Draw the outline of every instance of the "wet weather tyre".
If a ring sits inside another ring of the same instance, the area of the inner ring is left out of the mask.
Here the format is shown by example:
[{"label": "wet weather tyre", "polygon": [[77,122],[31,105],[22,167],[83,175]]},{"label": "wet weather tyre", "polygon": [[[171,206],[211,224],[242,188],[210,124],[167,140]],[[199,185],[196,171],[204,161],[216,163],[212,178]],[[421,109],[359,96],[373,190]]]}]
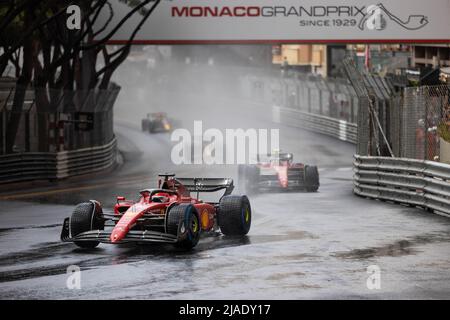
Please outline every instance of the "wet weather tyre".
[{"label": "wet weather tyre", "polygon": [[249,232],[251,224],[251,208],[250,203],[247,196],[224,196],[220,201],[219,205],[218,222],[221,232],[225,235],[237,236],[241,236],[245,235]]},{"label": "wet weather tyre", "polygon": [[156,124],[152,121],[150,121],[148,125],[148,129],[149,133],[152,133],[153,134],[157,132],[157,128]]},{"label": "wet weather tyre", "polygon": [[171,208],[167,214],[166,225],[167,233],[177,236],[177,241],[174,245],[185,250],[190,250],[196,246],[200,238],[201,228],[199,216],[197,211],[193,205],[189,204],[181,204]]},{"label": "wet weather tyre", "polygon": [[306,166],[305,169],[305,182],[306,190],[309,192],[317,192],[319,188],[320,185],[319,180],[319,175],[318,168],[315,166]]},{"label": "wet weather tyre", "polygon": [[147,119],[143,119],[141,123],[141,127],[143,132],[145,132],[149,130],[149,120]]},{"label": "wet weather tyre", "polygon": [[[93,230],[104,230],[104,221],[102,211],[100,204],[93,202],[85,202],[77,205],[74,210],[70,219],[70,226],[71,236],[75,237],[81,233]],[[97,241],[73,241],[76,245],[82,248],[94,248],[98,246],[99,242]]]}]

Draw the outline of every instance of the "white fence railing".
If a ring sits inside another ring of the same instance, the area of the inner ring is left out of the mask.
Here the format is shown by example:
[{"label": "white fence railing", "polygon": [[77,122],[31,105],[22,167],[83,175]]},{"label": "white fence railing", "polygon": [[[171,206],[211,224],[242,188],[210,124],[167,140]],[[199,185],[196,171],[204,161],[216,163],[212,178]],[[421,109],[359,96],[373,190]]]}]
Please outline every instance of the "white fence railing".
[{"label": "white fence railing", "polygon": [[115,137],[111,142],[105,145],[101,146],[71,151],[67,151],[55,153],[22,153],[0,156],[0,184],[36,180],[50,180],[61,179],[79,175],[93,173],[111,168],[116,163],[117,151],[117,143]]},{"label": "white fence railing", "polygon": [[398,158],[368,157],[355,156],[354,167],[355,172],[354,181],[354,193],[360,196],[376,199],[391,201],[397,203],[420,207],[432,211],[437,211],[450,216],[450,165],[436,162]]},{"label": "white fence railing", "polygon": [[297,127],[319,133],[330,136],[334,138],[356,144],[358,131],[356,126],[358,125],[337,119],[315,114],[303,112],[298,110],[277,106],[273,106],[272,113],[273,111],[273,122],[279,123],[290,126]]}]

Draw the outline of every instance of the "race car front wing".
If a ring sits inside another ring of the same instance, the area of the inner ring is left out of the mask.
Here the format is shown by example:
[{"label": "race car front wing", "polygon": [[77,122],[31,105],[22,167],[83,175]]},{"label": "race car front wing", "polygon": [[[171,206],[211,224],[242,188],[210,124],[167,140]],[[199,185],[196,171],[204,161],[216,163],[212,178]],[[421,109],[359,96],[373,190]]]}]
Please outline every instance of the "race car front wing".
[{"label": "race car front wing", "polygon": [[[255,182],[259,188],[283,188],[280,183],[279,178],[277,174],[269,173],[271,174],[260,174],[257,181]],[[288,185],[287,189],[294,188],[296,189],[306,187],[306,184],[302,175],[297,174],[299,173],[291,174],[293,173],[288,173]]]},{"label": "race car front wing", "polygon": [[[65,218],[61,234],[61,241],[65,242],[84,241],[98,241],[102,243],[111,243],[110,237],[112,232],[108,230],[94,230],[81,233],[73,237],[70,233],[70,218]],[[173,244],[177,242],[177,236],[161,232],[151,231],[147,230],[141,231],[130,230],[125,238],[116,243],[137,242],[167,243]]]},{"label": "race car front wing", "polygon": [[[277,177],[273,178],[275,179],[267,179],[258,181],[258,187],[261,188],[282,188],[282,187],[279,182]],[[290,180],[287,188],[299,188],[306,187],[306,185],[303,181],[297,180]]]}]

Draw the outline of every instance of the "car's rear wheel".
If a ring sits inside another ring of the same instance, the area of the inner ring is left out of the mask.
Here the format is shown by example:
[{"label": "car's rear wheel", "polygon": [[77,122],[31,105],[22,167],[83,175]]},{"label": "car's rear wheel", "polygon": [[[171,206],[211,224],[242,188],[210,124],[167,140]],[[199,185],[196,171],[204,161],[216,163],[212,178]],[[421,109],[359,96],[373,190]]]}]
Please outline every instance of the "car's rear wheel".
[{"label": "car's rear wheel", "polygon": [[319,175],[318,168],[315,166],[305,166],[305,182],[306,190],[309,192],[317,192],[319,188],[320,185],[319,180]]},{"label": "car's rear wheel", "polygon": [[250,229],[252,216],[250,203],[247,196],[225,196],[220,200],[219,207],[218,218],[218,222],[221,232],[225,235],[238,235],[242,236],[247,234]]},{"label": "car's rear wheel", "polygon": [[199,216],[197,211],[192,204],[181,204],[171,208],[167,214],[166,223],[167,233],[177,236],[176,246],[185,250],[189,250],[196,246],[200,238],[201,228]]},{"label": "car's rear wheel", "polygon": [[[103,212],[101,207],[99,203],[95,201],[91,201],[89,202],[81,203],[76,206],[74,210],[70,219],[70,228],[71,236],[75,237],[81,233],[93,230],[104,230],[104,225]],[[73,241],[76,245],[82,248],[95,248],[100,243],[97,241]]]}]

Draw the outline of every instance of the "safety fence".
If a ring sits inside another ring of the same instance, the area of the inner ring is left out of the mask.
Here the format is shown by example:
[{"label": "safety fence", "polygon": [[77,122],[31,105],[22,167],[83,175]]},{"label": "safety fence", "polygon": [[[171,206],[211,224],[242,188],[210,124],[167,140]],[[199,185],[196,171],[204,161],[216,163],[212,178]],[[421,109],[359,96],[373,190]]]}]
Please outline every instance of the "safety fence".
[{"label": "safety fence", "polygon": [[0,184],[37,180],[53,180],[93,173],[111,168],[116,164],[117,152],[117,143],[115,138],[106,145],[70,151],[50,153],[19,153],[8,155],[0,156]]},{"label": "safety fence", "polygon": [[319,133],[330,136],[337,139],[355,144],[357,143],[357,125],[346,121],[333,118],[300,111],[294,109],[281,107],[277,106],[273,106],[273,118],[274,122],[290,126],[297,127]]},{"label": "safety fence", "polygon": [[358,133],[356,122],[358,118],[358,110],[359,102],[355,90],[345,79],[325,79],[318,75],[306,74],[298,74],[294,77],[288,78],[272,75],[248,76],[241,79],[244,97],[254,102],[263,104],[267,106],[272,106],[273,118],[274,122],[290,126],[297,127],[326,135],[355,144],[357,143]]},{"label": "safety fence", "polygon": [[354,193],[360,196],[414,206],[420,207],[430,211],[436,211],[450,216],[450,165],[431,161],[418,160],[402,158],[372,157],[360,156],[355,156],[354,167],[355,174],[354,179]]},{"label": "safety fence", "polygon": [[357,123],[359,127],[357,149],[357,153],[361,155],[382,156],[390,156],[423,160],[431,160],[450,163],[450,86],[446,84],[425,86],[409,86],[407,79],[390,74],[384,77],[359,70],[351,59],[344,59],[344,66],[348,77],[354,88],[359,100],[359,109]]},{"label": "safety fence", "polygon": [[[114,135],[113,128],[113,107],[121,88],[113,82],[107,90],[94,89],[88,90],[63,90],[29,87],[25,89],[16,86],[14,79],[0,79],[0,155],[19,153],[55,152],[80,149],[104,145],[111,141]],[[16,97],[21,90],[25,93],[25,97],[22,104],[16,101]]]},{"label": "safety fence", "polygon": [[281,106],[302,112],[327,117],[352,123],[357,123],[359,102],[357,94],[350,83],[344,79],[325,79],[318,75],[308,74],[296,74],[295,77],[289,78],[278,77],[273,75],[261,76],[248,76],[242,79],[245,98],[269,105],[274,105]]},{"label": "safety fence", "polygon": [[426,86],[405,88],[402,95],[401,104],[394,107],[392,112],[397,114],[393,118],[400,123],[396,126],[400,129],[392,132],[393,141],[400,141],[401,147],[400,157],[428,160],[436,160],[442,162],[450,163],[450,85],[435,85],[433,86]]}]

